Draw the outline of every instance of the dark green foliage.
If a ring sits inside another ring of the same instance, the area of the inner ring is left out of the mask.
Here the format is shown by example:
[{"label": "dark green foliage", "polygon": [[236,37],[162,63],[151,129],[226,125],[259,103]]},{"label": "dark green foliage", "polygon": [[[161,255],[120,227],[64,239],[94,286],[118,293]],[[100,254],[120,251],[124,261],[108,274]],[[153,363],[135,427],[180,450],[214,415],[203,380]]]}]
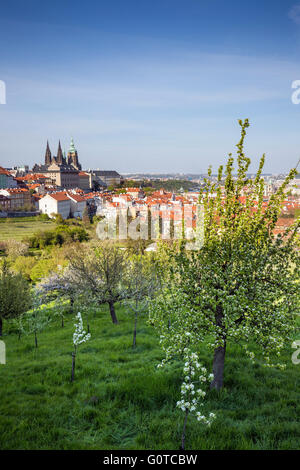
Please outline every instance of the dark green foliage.
[{"label": "dark green foliage", "polygon": [[38,219],[42,221],[46,221],[51,220],[47,214],[40,214],[38,217]]},{"label": "dark green foliage", "polygon": [[25,312],[29,308],[31,300],[28,282],[19,274],[12,273],[9,269],[5,260],[0,271],[0,337],[2,334],[2,323],[3,319],[9,319],[14,318]]},{"label": "dark green foliage", "polygon": [[54,215],[54,218],[57,225],[61,225],[65,224],[65,220],[63,219],[62,215],[57,213],[58,214],[51,214]]},{"label": "dark green foliage", "polygon": [[120,191],[123,188],[142,187],[142,190],[147,193],[162,189],[163,187],[166,191],[175,192],[181,190],[181,189],[186,190],[192,189],[196,186],[195,182],[190,181],[185,179],[181,180],[177,179],[175,180],[169,179],[171,180],[162,181],[158,179],[156,180],[150,180],[152,181],[146,180],[142,180],[138,181],[132,180],[125,180],[124,183],[119,185]]},{"label": "dark green foliage", "polygon": [[51,245],[57,245],[61,246],[65,243],[75,242],[76,241],[82,242],[88,240],[88,234],[84,228],[79,226],[59,225],[51,230],[40,231],[35,234],[31,237],[29,239],[30,248],[44,248]]}]

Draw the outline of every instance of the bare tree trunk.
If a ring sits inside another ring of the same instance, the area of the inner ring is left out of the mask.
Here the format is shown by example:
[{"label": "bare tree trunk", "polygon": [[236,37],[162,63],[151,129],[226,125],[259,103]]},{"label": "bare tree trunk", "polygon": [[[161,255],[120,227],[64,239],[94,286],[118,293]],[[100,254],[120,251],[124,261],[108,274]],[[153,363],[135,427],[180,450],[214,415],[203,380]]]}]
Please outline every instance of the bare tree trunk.
[{"label": "bare tree trunk", "polygon": [[226,343],[225,341],[224,346],[220,346],[216,348],[214,352],[213,365],[213,370],[214,378],[210,385],[210,389],[214,389],[219,390],[223,387],[224,367],[225,361],[226,346]]},{"label": "bare tree trunk", "polygon": [[35,330],[35,334],[34,332],[35,336],[35,347],[38,348],[37,334]]},{"label": "bare tree trunk", "polygon": [[63,329],[64,326],[64,319],[62,315],[61,321],[62,319],[61,325]]},{"label": "bare tree trunk", "polygon": [[0,317],[0,338],[2,335],[3,322],[2,317]]},{"label": "bare tree trunk", "polygon": [[75,370],[75,363],[76,353],[74,352],[72,352],[72,363],[71,378],[71,382],[75,381],[74,380]]},{"label": "bare tree trunk", "polygon": [[137,330],[137,326],[138,314],[136,310],[135,315],[134,329],[133,336],[133,348],[137,347],[136,346],[136,340]]},{"label": "bare tree trunk", "polygon": [[223,386],[224,369],[226,348],[226,338],[224,328],[224,315],[222,307],[218,301],[217,297],[217,307],[215,317],[216,321],[216,325],[223,330],[223,346],[218,346],[220,347],[215,348],[213,362],[213,370],[214,378],[210,385],[210,389],[220,390]]},{"label": "bare tree trunk", "polygon": [[112,321],[114,324],[118,324],[119,323],[116,315],[114,306],[114,302],[110,301],[109,303],[108,301],[111,316],[112,320]]},{"label": "bare tree trunk", "polygon": [[185,437],[186,427],[189,411],[190,410],[186,409],[184,422],[182,435],[181,444],[180,450],[184,450],[185,448]]}]

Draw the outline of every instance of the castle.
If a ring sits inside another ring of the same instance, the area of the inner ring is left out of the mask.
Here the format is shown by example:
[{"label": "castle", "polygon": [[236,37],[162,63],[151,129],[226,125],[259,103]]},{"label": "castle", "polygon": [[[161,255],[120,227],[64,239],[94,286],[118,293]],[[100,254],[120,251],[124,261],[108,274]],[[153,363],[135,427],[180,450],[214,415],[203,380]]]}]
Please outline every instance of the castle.
[{"label": "castle", "polygon": [[63,154],[60,141],[59,142],[56,156],[52,156],[48,141],[47,141],[44,164],[39,165],[35,164],[32,170],[35,173],[41,173],[48,177],[49,181],[58,186],[65,188],[73,188],[79,186],[79,173],[82,168],[78,158],[78,154],[74,144],[73,138],[72,137],[69,150],[67,155]]},{"label": "castle", "polygon": [[44,163],[42,164],[35,164],[32,169],[32,173],[44,174],[47,178],[45,182],[49,185],[54,185],[62,189],[81,188],[88,191],[94,188],[114,186],[120,184],[121,176],[115,171],[108,171],[94,170],[82,171],[82,167],[79,162],[78,153],[76,149],[72,138],[67,156],[62,150],[60,140],[58,145],[57,156],[52,156],[48,140],[47,142]]},{"label": "castle", "polygon": [[49,168],[53,164],[66,167],[67,166],[71,166],[77,170],[81,172],[81,166],[79,162],[78,155],[77,151],[74,144],[73,138],[72,137],[69,150],[67,156],[63,154],[60,141],[59,141],[57,154],[56,156],[52,156],[48,141],[47,142],[46,150],[45,155],[45,161],[44,165],[39,165],[44,167],[44,169]]}]

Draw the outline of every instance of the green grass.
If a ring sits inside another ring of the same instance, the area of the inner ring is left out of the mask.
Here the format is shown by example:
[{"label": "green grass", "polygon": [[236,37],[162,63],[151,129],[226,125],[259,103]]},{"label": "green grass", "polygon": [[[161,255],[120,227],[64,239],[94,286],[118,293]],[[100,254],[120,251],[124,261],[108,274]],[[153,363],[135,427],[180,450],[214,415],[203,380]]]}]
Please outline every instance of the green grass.
[{"label": "green grass", "polygon": [[[4,334],[7,351],[7,365],[0,365],[0,449],[153,449],[178,450],[183,422],[183,413],[175,409],[176,401],[180,399],[181,365],[177,361],[164,370],[155,368],[162,356],[154,331],[144,321],[140,323],[137,339],[138,345],[135,351],[131,350],[132,332],[132,320],[119,308],[120,326],[111,324],[108,312],[104,309],[95,316],[90,318],[92,339],[79,347],[74,384],[70,383],[73,319],[69,315],[64,328],[60,327],[59,320],[55,320],[47,330],[39,335],[39,349],[35,349],[33,336],[22,337],[20,341],[15,334]],[[217,419],[209,429],[198,423],[194,417],[190,416],[187,427],[186,449],[300,449],[300,436],[299,415],[300,365],[293,365],[291,361],[292,348],[287,344],[286,358],[287,370],[281,371],[264,368],[258,365],[253,366],[237,346],[228,347],[225,374],[225,387],[221,393],[209,392],[205,410],[217,412]],[[201,360],[210,368],[211,357],[205,351]]]},{"label": "green grass", "polygon": [[21,218],[10,218],[0,219],[0,241],[3,240],[14,239],[20,241],[26,237],[30,236],[34,233],[40,230],[44,230],[53,228],[55,226],[55,222],[51,220],[47,221],[42,221],[35,217]]}]

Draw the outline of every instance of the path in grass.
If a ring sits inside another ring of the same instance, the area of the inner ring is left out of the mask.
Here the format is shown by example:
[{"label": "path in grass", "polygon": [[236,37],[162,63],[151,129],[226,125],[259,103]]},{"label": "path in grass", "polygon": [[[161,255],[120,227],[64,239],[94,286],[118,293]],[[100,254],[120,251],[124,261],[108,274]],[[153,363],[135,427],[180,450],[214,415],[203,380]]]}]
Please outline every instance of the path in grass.
[{"label": "path in grass", "polygon": [[[92,339],[87,343],[80,346],[74,383],[70,384],[73,320],[71,316],[67,318],[65,328],[61,328],[58,319],[44,332],[39,335],[39,348],[35,351],[33,337],[24,337],[19,341],[15,333],[3,336],[7,349],[7,365],[0,365],[0,449],[152,449],[177,450],[179,446],[183,415],[175,406],[180,397],[181,371],[180,363],[174,363],[164,371],[156,367],[162,356],[157,339],[151,327],[142,322],[138,331],[136,351],[131,350],[132,332],[132,321],[125,311],[118,309],[120,325],[112,325],[107,311],[103,307],[102,312],[90,319]],[[229,347],[225,373],[225,388],[219,395],[215,392],[209,393],[207,411],[214,411],[219,416],[210,429],[206,428],[191,417],[187,426],[186,449],[300,449],[300,435],[299,419],[300,413],[300,366],[293,365],[290,358],[293,351],[288,344],[286,353],[287,371],[279,371],[253,366],[237,347]],[[210,356],[204,353],[203,361],[211,371]]]}]

